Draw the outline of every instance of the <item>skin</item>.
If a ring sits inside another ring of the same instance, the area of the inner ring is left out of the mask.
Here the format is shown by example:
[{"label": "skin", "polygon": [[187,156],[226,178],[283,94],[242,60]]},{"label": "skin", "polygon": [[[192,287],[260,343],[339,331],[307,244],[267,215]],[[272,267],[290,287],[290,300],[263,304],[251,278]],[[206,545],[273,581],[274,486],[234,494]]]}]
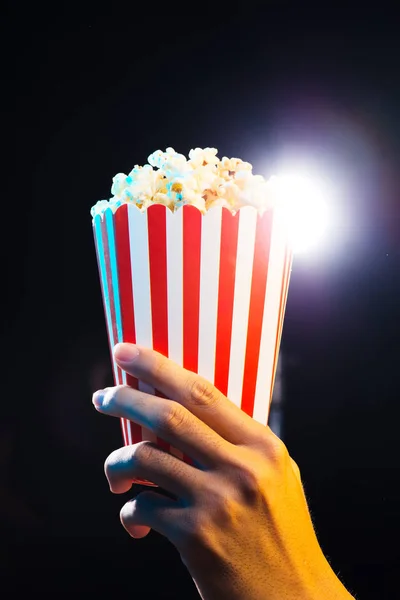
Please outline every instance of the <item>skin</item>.
[{"label": "skin", "polygon": [[93,404],[99,413],[128,419],[146,427],[191,458],[193,464],[187,464],[148,441],[114,450],[105,461],[105,471],[112,493],[127,493],[134,478],[144,478],[157,484],[172,496],[168,497],[150,489],[141,493],[122,507],[120,515],[122,524],[132,537],[143,538],[152,529],[169,539],[176,547],[204,600],[283,600],[349,600],[353,598],[339,581],[322,552],[313,527],[297,465],[291,458],[283,442],[270,430],[247,416],[206,380],[180,367],[153,350],[128,344],[118,344],[114,350],[114,357],[123,370],[160,391],[166,398],[152,396],[126,386],[111,387],[94,393]]}]

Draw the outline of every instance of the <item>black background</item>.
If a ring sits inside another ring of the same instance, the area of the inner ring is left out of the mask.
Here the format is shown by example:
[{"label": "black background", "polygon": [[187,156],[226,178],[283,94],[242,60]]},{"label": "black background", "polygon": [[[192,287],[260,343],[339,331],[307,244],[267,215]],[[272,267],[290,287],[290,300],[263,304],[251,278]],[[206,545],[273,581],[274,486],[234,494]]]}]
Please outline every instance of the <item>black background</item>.
[{"label": "black background", "polygon": [[124,499],[110,495],[103,473],[103,459],[122,442],[118,423],[94,413],[90,393],[112,381],[91,228],[90,207],[99,199],[109,197],[112,176],[145,162],[150,151],[171,146],[185,154],[193,147],[217,146],[220,155],[238,156],[253,163],[255,171],[269,176],[283,162],[296,159],[318,168],[333,180],[336,192],[335,207],[340,217],[325,248],[311,257],[295,259],[282,344],[285,369],[284,441],[299,464],[320,542],[337,573],[359,598],[393,598],[398,562],[399,508],[398,408],[400,253],[399,163],[400,151],[400,45],[396,19],[385,7],[336,9],[279,2],[216,4],[112,6],[102,10],[99,6],[60,4],[52,8],[14,3],[4,9],[2,23],[4,193],[1,214],[2,295],[2,380],[0,454],[1,550],[2,578],[11,598],[21,590],[47,595],[84,597],[89,593],[134,594],[139,582],[146,582],[148,598],[197,598],[196,591],[173,546],[152,532],[146,540],[132,541],[119,525],[118,513]]}]

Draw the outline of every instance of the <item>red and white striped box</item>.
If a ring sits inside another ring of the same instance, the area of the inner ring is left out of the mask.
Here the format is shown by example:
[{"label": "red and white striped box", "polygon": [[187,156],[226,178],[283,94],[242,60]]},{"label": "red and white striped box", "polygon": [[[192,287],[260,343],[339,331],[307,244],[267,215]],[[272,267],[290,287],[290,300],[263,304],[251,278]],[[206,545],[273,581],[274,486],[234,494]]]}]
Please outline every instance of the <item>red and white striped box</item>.
[{"label": "red and white striped box", "polygon": [[[163,205],[152,205],[142,213],[135,205],[123,204],[114,213],[109,209],[94,218],[93,226],[110,349],[118,342],[130,342],[153,348],[182,366],[205,377],[234,403],[260,423],[267,424],[274,383],[292,262],[292,253],[288,243],[284,218],[278,209],[269,209],[261,215],[252,207],[243,207],[234,215],[225,208],[212,208],[204,215],[194,206],[184,206],[173,213]],[[122,419],[123,438],[126,445],[145,440],[154,441],[185,460],[180,451],[171,447],[146,428]],[[156,391],[122,371],[112,358],[115,384],[126,384],[150,393]]]}]

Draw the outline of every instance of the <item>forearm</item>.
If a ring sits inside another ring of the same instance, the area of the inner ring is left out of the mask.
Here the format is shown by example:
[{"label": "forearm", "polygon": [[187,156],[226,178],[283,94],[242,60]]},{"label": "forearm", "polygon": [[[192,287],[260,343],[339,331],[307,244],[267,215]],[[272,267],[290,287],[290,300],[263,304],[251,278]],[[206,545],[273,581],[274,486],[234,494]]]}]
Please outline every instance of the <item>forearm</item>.
[{"label": "forearm", "polygon": [[304,600],[355,600],[354,598],[345,587],[334,572],[325,557],[323,557],[324,564],[319,576],[314,585],[310,586],[309,595],[305,596]]}]

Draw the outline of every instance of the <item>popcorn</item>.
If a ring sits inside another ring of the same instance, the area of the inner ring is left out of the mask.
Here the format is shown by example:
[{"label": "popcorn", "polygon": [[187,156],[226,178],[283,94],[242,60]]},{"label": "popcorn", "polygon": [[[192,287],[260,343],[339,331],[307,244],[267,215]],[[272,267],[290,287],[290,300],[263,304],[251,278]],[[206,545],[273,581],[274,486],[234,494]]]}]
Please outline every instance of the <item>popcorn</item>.
[{"label": "popcorn", "polygon": [[163,169],[164,159],[164,154],[161,150],[157,150],[148,157],[148,161],[150,165],[159,169]]},{"label": "popcorn", "polygon": [[220,171],[222,176],[226,178],[234,176],[238,171],[248,171],[251,173],[252,169],[252,165],[237,158],[232,158],[222,157],[220,164]]},{"label": "popcorn", "polygon": [[93,218],[97,215],[95,214],[101,214],[107,210],[110,206],[110,204],[108,200],[99,200],[91,209],[91,214]]},{"label": "popcorn", "polygon": [[115,196],[116,196],[120,195],[128,184],[127,180],[128,176],[123,173],[119,173],[113,177],[113,184],[111,188],[111,193]]},{"label": "popcorn", "polygon": [[189,151],[189,160],[182,154],[177,153],[171,146],[164,151],[157,150],[148,156],[148,163],[143,166],[135,165],[129,174],[119,173],[114,177],[111,191],[113,195],[109,201],[101,200],[91,210],[92,216],[103,213],[109,207],[114,211],[123,203],[135,204],[142,211],[152,204],[157,203],[167,206],[171,211],[175,211],[184,204],[194,205],[203,213],[215,206],[222,206],[230,209],[233,213],[243,206],[252,205],[261,213],[272,205],[273,192],[267,181],[261,176],[252,174],[252,165],[238,158],[218,157],[216,148],[195,148]]},{"label": "popcorn", "polygon": [[233,207],[237,205],[239,198],[240,189],[237,184],[233,181],[228,181],[219,189],[221,197],[227,202],[230,207]]},{"label": "popcorn", "polygon": [[219,160],[217,157],[218,150],[214,148],[207,148],[203,149],[199,148],[194,148],[189,153],[189,157],[191,165],[195,168],[197,168],[201,166],[206,167],[214,167],[219,164]]},{"label": "popcorn", "polygon": [[181,174],[190,170],[190,166],[187,164],[186,157],[183,155],[175,152],[175,151],[172,147],[167,148],[165,153],[159,150],[155,152],[148,157],[149,164],[163,171],[171,176]]}]

